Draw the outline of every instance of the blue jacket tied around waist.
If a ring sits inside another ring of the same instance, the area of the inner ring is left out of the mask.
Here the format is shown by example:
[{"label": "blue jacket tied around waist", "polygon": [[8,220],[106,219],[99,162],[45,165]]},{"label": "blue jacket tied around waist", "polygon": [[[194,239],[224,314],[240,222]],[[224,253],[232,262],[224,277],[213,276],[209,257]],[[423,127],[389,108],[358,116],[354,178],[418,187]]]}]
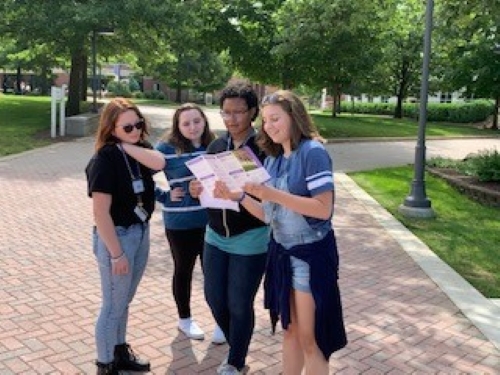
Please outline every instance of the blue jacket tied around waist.
[{"label": "blue jacket tied around waist", "polygon": [[315,336],[318,345],[327,361],[332,353],[344,347],[347,343],[346,333],[343,320],[341,300],[337,281],[338,277],[338,256],[335,237],[332,229],[322,240],[310,244],[298,245],[287,250],[272,238],[269,244],[266,274],[264,282],[264,298],[265,308],[270,310],[273,332],[279,315],[283,329],[287,329],[290,322],[290,294],[292,282],[292,274],[290,256],[294,256],[308,263],[310,267],[310,287],[316,305],[315,318]]}]

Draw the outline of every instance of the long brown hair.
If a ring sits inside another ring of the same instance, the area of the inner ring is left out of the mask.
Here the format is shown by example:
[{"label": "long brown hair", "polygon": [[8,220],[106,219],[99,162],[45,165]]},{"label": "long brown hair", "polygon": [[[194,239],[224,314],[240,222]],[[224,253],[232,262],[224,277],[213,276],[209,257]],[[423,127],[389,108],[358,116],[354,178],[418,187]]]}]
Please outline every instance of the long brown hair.
[{"label": "long brown hair", "polygon": [[[291,118],[291,149],[295,150],[303,139],[321,139],[318,131],[300,98],[292,92],[287,90],[279,90],[264,97],[261,103],[261,109],[268,105],[279,105],[284,111],[288,113]],[[277,156],[284,152],[281,145],[273,142],[264,130],[264,123],[263,123],[257,136],[257,145],[268,155]]]},{"label": "long brown hair", "polygon": [[215,137],[214,133],[210,129],[208,120],[206,115],[201,108],[201,107],[193,103],[186,103],[182,105],[175,111],[172,122],[172,128],[164,132],[161,138],[162,141],[167,142],[173,145],[179,154],[187,152],[193,151],[193,145],[191,141],[182,135],[179,128],[180,126],[180,117],[183,112],[194,109],[198,111],[205,122],[205,126],[201,138],[201,146],[206,148],[208,145]]},{"label": "long brown hair", "polygon": [[119,141],[112,133],[115,128],[118,118],[121,114],[130,110],[135,112],[140,119],[144,120],[146,124],[145,128],[141,131],[140,142],[143,142],[149,133],[147,122],[137,106],[128,99],[120,97],[112,99],[104,108],[100,117],[99,125],[96,133],[95,150],[96,151],[100,150],[104,145],[118,143]]}]

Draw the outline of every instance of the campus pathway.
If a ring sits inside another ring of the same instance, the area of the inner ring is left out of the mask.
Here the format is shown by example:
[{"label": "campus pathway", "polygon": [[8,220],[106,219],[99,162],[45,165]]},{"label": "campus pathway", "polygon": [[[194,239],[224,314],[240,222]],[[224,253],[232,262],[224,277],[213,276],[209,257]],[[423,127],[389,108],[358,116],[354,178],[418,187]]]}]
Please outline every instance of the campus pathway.
[{"label": "campus pathway", "polygon": [[[100,301],[99,279],[91,248],[90,232],[92,224],[91,201],[86,196],[84,168],[92,153],[92,138],[83,138],[76,141],[61,143],[0,160],[0,334],[0,374],[95,374],[94,324]],[[494,335],[488,337],[452,301],[407,252],[404,243],[391,230],[397,224],[342,172],[337,177],[337,200],[334,220],[341,254],[340,282],[349,341],[348,346],[333,355],[330,362],[331,374],[500,374],[500,351]],[[152,235],[151,254],[147,270],[132,306],[128,338],[136,351],[151,360],[154,374],[213,374],[226,354],[227,345],[213,346],[209,339],[214,325],[202,292],[202,274],[197,266],[193,287],[193,314],[209,337],[204,341],[190,341],[176,330],[177,318],[171,290],[172,262],[164,235],[159,206],[151,222]],[[251,374],[280,374],[281,332],[270,336],[268,313],[262,307],[262,290],[256,302],[256,326],[248,358]],[[411,242],[412,236],[399,227],[406,241]],[[353,143],[350,147],[364,147]]]}]

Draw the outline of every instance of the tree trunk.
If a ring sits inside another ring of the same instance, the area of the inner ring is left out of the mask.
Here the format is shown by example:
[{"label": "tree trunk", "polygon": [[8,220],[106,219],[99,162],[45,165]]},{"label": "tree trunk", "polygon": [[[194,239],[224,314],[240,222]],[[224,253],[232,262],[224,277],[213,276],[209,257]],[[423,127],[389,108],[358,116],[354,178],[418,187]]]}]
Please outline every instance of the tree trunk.
[{"label": "tree trunk", "polygon": [[52,84],[52,79],[51,75],[52,73],[51,71],[45,63],[41,68],[41,72],[40,76],[41,80],[40,85],[40,90],[42,95],[50,95],[50,87]]},{"label": "tree trunk", "polygon": [[292,90],[294,87],[294,83],[292,78],[288,71],[285,71],[282,76],[282,88],[286,90]]},{"label": "tree trunk", "polygon": [[176,101],[177,103],[181,103],[182,101],[182,85],[180,81],[177,81],[176,86]]},{"label": "tree trunk", "polygon": [[21,84],[22,76],[21,72],[21,68],[20,64],[17,65],[16,78],[16,83],[15,92],[16,94],[20,94],[22,93]]},{"label": "tree trunk", "polygon": [[341,113],[341,101],[342,95],[341,90],[339,87],[337,94],[337,100],[336,113],[339,114]]},{"label": "tree trunk", "polygon": [[293,87],[292,76],[290,71],[290,67],[288,63],[290,57],[286,56],[285,57],[282,65],[281,72],[281,85],[283,89],[287,90],[291,90]]},{"label": "tree trunk", "polygon": [[80,113],[80,103],[82,87],[87,85],[82,82],[82,62],[85,55],[81,45],[71,52],[71,61],[70,76],[68,90],[68,100],[66,110],[66,114],[69,116],[75,115]]},{"label": "tree trunk", "polygon": [[341,96],[340,89],[340,85],[338,84],[334,84],[331,91],[332,95],[333,102],[332,107],[332,117],[337,117],[337,113],[340,113],[340,100]]},{"label": "tree trunk", "polygon": [[398,89],[397,98],[397,103],[395,108],[394,117],[395,118],[401,119],[403,115],[402,106],[403,100],[403,96],[400,89],[399,91]]},{"label": "tree trunk", "polygon": [[284,70],[283,68],[282,79],[282,88],[286,90],[290,90],[293,88],[293,84],[292,80],[288,71],[289,70],[285,68]]},{"label": "tree trunk", "polygon": [[396,95],[397,97],[397,103],[395,108],[394,117],[395,118],[401,119],[403,116],[403,107],[402,109],[404,97],[406,96],[406,84],[407,84],[405,80],[406,74],[404,70],[402,73],[402,79],[400,79],[399,84]]},{"label": "tree trunk", "polygon": [[495,105],[494,115],[493,118],[492,129],[498,130],[498,118],[500,114],[499,112],[500,102],[500,96],[496,98]]},{"label": "tree trunk", "polygon": [[394,118],[403,118],[403,107],[402,109],[404,99],[406,96],[409,81],[411,76],[410,71],[410,63],[405,59],[403,59],[400,72],[399,80],[399,84],[397,88],[397,92],[396,94],[397,98],[397,102],[394,114]]},{"label": "tree trunk", "polygon": [[81,89],[80,100],[83,101],[87,101],[88,75],[87,71],[88,67],[88,57],[86,54],[82,54],[81,57],[82,58],[81,65]]}]

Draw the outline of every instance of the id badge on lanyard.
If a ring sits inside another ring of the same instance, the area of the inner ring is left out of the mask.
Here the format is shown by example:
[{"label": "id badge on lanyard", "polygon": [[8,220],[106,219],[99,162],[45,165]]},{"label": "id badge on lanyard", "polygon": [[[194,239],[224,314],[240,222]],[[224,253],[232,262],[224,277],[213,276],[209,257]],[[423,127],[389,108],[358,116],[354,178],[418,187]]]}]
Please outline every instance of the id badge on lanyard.
[{"label": "id badge on lanyard", "polygon": [[131,180],[133,191],[137,198],[137,204],[134,209],[135,214],[142,222],[146,222],[148,218],[148,212],[144,209],[141,194],[145,191],[144,182],[141,175],[139,163],[136,160],[136,165],[138,173],[138,176],[136,177],[132,170],[127,157],[121,146],[117,145],[120,150],[121,151],[128,169],[129,173],[131,177]]},{"label": "id badge on lanyard", "polygon": [[142,178],[134,178],[132,181],[133,190],[135,194],[140,194],[144,192],[145,191],[144,184]]}]

